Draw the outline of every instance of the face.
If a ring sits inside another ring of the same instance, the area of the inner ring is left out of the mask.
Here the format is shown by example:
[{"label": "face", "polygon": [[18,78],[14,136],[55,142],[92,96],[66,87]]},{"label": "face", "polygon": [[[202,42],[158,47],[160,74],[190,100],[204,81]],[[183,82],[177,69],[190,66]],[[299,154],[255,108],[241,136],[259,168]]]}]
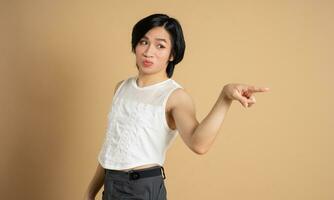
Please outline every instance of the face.
[{"label": "face", "polygon": [[169,33],[162,27],[154,27],[145,34],[139,41],[135,49],[136,60],[136,64],[138,68],[140,74],[158,74],[165,75],[167,71],[165,71],[169,61],[170,61],[174,58],[170,55],[171,53],[171,48],[172,46]]}]

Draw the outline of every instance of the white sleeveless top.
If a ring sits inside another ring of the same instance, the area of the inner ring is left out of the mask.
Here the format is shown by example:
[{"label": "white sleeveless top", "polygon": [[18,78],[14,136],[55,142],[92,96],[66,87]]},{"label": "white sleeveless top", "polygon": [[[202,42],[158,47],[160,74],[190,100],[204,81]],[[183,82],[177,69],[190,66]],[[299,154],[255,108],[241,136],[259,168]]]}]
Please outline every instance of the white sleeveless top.
[{"label": "white sleeveless top", "polygon": [[157,164],[163,166],[165,159],[165,155],[172,142],[176,137],[178,132],[169,128],[166,118],[165,110],[167,99],[175,89],[184,88],[171,78],[154,84],[143,87],[139,87],[136,81],[139,76],[133,76],[123,81],[116,91],[112,100],[112,104],[108,116],[108,126],[102,147],[98,156],[98,160],[103,168],[119,170],[126,169],[148,164]]}]

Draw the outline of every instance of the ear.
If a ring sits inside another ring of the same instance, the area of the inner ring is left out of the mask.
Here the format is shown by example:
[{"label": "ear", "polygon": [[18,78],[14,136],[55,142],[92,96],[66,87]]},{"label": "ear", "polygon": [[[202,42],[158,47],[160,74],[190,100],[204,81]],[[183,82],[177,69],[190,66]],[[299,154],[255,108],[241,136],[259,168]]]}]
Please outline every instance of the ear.
[{"label": "ear", "polygon": [[173,55],[171,53],[170,59],[169,57],[169,61],[173,61],[174,59]]}]

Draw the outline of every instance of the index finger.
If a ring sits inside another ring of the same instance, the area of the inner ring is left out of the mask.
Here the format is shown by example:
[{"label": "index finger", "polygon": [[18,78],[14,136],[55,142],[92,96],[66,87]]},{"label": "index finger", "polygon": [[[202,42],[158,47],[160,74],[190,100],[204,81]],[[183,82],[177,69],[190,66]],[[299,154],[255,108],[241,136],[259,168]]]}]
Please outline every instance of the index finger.
[{"label": "index finger", "polygon": [[269,91],[269,88],[267,87],[261,87],[249,86],[248,89],[250,92],[264,92]]}]

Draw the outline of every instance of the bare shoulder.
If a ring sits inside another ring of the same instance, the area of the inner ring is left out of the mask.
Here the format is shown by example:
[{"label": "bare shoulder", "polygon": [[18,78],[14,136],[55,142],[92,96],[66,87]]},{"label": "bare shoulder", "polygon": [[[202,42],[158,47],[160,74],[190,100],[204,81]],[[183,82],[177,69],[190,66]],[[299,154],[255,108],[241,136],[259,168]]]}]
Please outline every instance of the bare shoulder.
[{"label": "bare shoulder", "polygon": [[179,88],[177,89],[171,93],[171,94],[168,101],[168,106],[170,110],[172,110],[178,107],[183,106],[189,106],[194,104],[193,100],[191,96],[187,90],[183,88]]}]

